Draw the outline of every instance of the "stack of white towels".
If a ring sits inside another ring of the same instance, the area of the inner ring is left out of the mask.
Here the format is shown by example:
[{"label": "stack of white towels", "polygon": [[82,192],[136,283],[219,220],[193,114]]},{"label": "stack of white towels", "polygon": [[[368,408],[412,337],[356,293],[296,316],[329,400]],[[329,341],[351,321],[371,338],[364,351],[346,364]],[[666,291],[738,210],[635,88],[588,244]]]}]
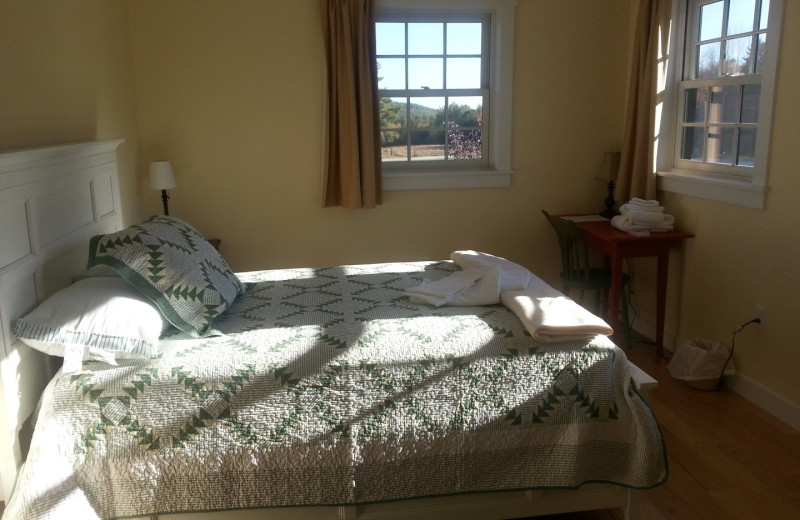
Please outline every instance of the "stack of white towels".
[{"label": "stack of white towels", "polygon": [[632,198],[631,200],[620,207],[620,215],[613,217],[611,222],[612,226],[636,236],[647,236],[652,232],[665,232],[674,230],[675,217],[665,213],[663,208],[657,200],[646,200],[638,198]]}]

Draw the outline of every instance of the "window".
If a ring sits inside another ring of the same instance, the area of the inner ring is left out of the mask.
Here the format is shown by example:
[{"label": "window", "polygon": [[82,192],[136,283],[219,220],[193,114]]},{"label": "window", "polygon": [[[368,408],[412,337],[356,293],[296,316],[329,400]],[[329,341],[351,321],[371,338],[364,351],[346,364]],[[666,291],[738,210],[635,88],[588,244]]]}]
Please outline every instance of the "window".
[{"label": "window", "polygon": [[376,24],[378,75],[381,98],[381,147],[384,166],[399,162],[421,161],[430,162],[474,161],[485,166],[484,133],[482,125],[484,107],[488,107],[488,60],[487,49],[489,26],[488,17],[464,17],[454,21],[451,16],[426,17],[426,21],[384,21]]},{"label": "window", "polygon": [[682,44],[675,54],[681,57],[680,70],[676,71],[670,107],[674,112],[675,130],[668,132],[664,142],[672,148],[659,148],[659,188],[754,207],[763,207],[766,190],[769,136],[780,21],[781,0],[683,0],[677,3],[679,11],[674,19],[681,20]]},{"label": "window", "polygon": [[442,0],[379,0],[376,16],[376,43],[380,105],[381,145],[385,189],[415,189],[510,186],[511,65],[513,58],[513,20],[514,0],[467,0],[459,3]]}]

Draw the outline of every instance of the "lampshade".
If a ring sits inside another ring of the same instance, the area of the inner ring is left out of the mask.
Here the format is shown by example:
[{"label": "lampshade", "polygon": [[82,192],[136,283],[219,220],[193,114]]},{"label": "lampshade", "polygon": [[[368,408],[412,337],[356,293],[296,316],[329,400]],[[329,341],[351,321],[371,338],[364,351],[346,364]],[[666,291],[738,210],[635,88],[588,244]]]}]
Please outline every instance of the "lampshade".
[{"label": "lampshade", "polygon": [[173,173],[170,161],[157,161],[150,164],[149,179],[151,189],[160,190],[167,190],[176,188],[176,182]]},{"label": "lampshade", "polygon": [[610,181],[616,181],[619,170],[620,158],[620,152],[605,152],[602,164],[600,169],[597,173],[595,179],[607,182]]}]

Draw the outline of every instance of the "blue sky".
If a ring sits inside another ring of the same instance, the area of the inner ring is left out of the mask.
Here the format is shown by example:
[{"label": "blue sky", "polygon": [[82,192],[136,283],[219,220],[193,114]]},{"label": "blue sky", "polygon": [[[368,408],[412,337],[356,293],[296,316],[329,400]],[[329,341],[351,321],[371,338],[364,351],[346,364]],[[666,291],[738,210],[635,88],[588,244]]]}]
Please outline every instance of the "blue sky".
[{"label": "blue sky", "polygon": [[[409,89],[481,88],[481,23],[408,23],[408,85]],[[405,89],[406,41],[404,23],[376,23],[376,45],[379,67],[379,89]],[[481,103],[480,96],[450,101],[473,106]],[[426,102],[421,98],[419,103],[439,109],[443,104],[443,98],[439,97]]]}]

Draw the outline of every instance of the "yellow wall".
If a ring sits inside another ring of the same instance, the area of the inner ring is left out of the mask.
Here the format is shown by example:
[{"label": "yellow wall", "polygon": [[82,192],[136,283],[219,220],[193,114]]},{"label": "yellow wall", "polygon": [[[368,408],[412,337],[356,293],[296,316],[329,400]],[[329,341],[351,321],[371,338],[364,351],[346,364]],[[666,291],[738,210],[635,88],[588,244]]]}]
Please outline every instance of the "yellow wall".
[{"label": "yellow wall", "polygon": [[[143,164],[162,157],[173,160],[180,185],[173,193],[173,212],[194,222],[207,234],[223,238],[223,252],[237,270],[294,265],[325,265],[404,259],[441,258],[458,248],[478,248],[515,259],[554,283],[557,269],[554,239],[538,211],[573,212],[599,210],[605,191],[592,179],[605,150],[618,149],[622,130],[633,0],[595,2],[587,0],[521,0],[516,11],[513,147],[514,185],[509,189],[388,192],[383,206],[373,211],[320,208],[324,63],[320,3],[316,0],[207,2],[138,0],[130,3]],[[770,184],[774,187],[765,212],[661,193],[660,197],[683,228],[698,235],[672,255],[667,332],[682,339],[705,337],[729,344],[732,329],[751,317],[755,304],[767,305],[769,324],[763,331],[748,329],[738,336],[737,362],[744,375],[798,404],[800,393],[800,345],[788,319],[794,294],[800,294],[793,253],[798,253],[798,178],[792,170],[792,142],[796,139],[798,62],[784,51],[780,68]],[[654,260],[635,262],[636,292],[634,299],[644,320],[654,322]],[[798,5],[789,1],[783,49],[797,49]],[[158,197],[151,196],[147,208],[158,212]]]},{"label": "yellow wall", "polygon": [[[321,209],[322,119],[324,72],[321,0],[128,0],[0,0],[0,149],[96,139],[126,138],[119,152],[124,213],[127,224],[160,210],[159,195],[146,187],[146,165],[154,159],[172,160],[179,185],[171,194],[172,214],[189,220],[208,235],[223,238],[222,251],[236,270],[446,257],[454,249],[476,247],[524,263],[554,284],[557,268],[555,240],[539,212],[542,207],[556,213],[601,210],[605,187],[592,180],[606,150],[619,149],[622,127],[633,0],[518,0],[515,44],[513,149],[514,185],[505,189],[388,192],[383,206],[373,210]],[[800,108],[795,86],[800,82],[800,64],[788,50],[800,47],[800,4],[787,0],[769,182],[772,187],[765,212],[668,194],[659,196],[682,227],[698,235],[673,254],[667,331],[681,338],[706,337],[729,344],[731,330],[751,317],[755,304],[767,305],[768,323],[764,330],[746,329],[737,338],[737,362],[742,373],[794,403],[800,402],[800,342],[792,321],[794,300],[800,289],[797,273],[800,178],[795,168]],[[653,262],[635,262],[636,301],[645,320],[652,320]]]},{"label": "yellow wall", "polygon": [[800,404],[800,334],[797,299],[800,294],[800,170],[798,166],[798,146],[800,142],[800,64],[795,51],[800,47],[800,2],[787,0],[779,64],[768,183],[771,187],[765,210],[756,210],[674,194],[664,194],[662,200],[683,228],[696,234],[696,238],[687,242],[682,262],[683,284],[677,291],[680,322],[676,333],[682,338],[706,337],[730,346],[732,330],[755,316],[755,305],[761,304],[767,307],[767,322],[763,331],[750,326],[737,335],[735,340],[737,368],[750,379],[779,394],[796,405]]},{"label": "yellow wall", "polygon": [[142,215],[136,187],[138,143],[127,10],[123,1],[105,0],[0,0],[0,151],[54,144],[120,138],[126,139],[118,150],[123,215],[127,224],[139,221]]},{"label": "yellow wall", "polygon": [[[627,65],[628,0],[597,2],[575,1],[521,1],[517,13],[515,63],[513,164],[516,174],[512,188],[501,189],[386,192],[384,205],[374,210],[347,210],[321,207],[323,115],[325,73],[322,1],[239,0],[214,2],[139,0],[130,2],[142,164],[155,159],[171,159],[179,186],[172,193],[171,212],[196,224],[205,234],[222,238],[222,252],[236,270],[303,265],[328,265],[410,259],[444,258],[458,248],[477,248],[508,256],[552,275],[555,271],[555,239],[538,210],[591,211],[601,209],[605,187],[593,180],[605,150],[619,147]],[[149,210],[159,212],[157,194],[148,198]]]}]

